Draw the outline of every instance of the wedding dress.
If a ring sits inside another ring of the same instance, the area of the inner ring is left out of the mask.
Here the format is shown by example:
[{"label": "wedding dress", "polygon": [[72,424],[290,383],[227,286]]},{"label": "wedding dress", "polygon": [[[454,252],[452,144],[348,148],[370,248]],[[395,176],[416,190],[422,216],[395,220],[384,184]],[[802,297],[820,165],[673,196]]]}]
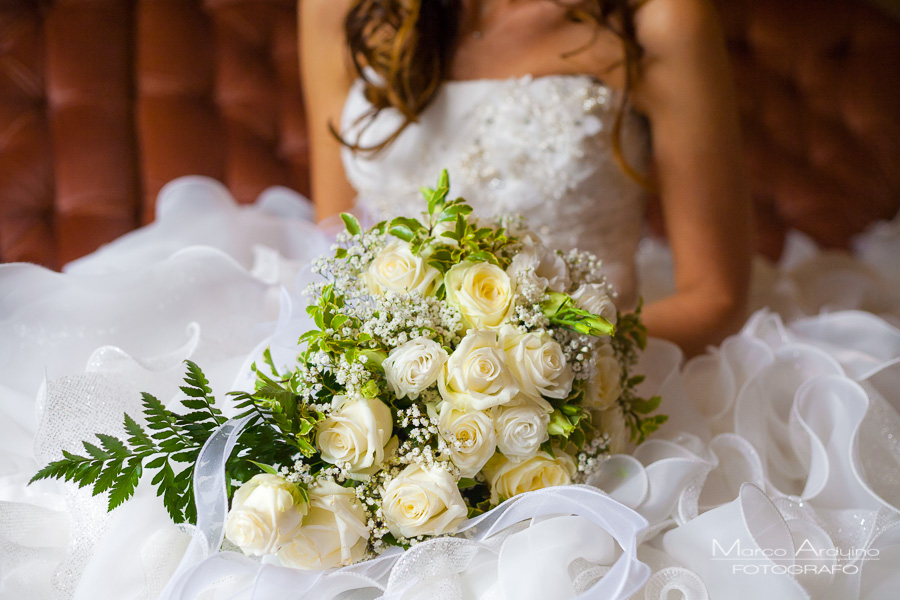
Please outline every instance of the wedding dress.
[{"label": "wedding dress", "polygon": [[[308,202],[287,189],[270,189],[251,207],[237,207],[221,184],[194,176],[170,183],[159,196],[156,223],[127,235],[56,274],[31,265],[0,265],[0,598],[426,598],[669,598],[674,591],[686,598],[894,598],[900,581],[900,333],[898,322],[900,224],[882,223],[859,240],[856,257],[819,252],[810,241],[794,234],[781,266],[756,265],[752,301],[758,309],[739,334],[687,363],[675,345],[652,339],[641,360],[642,392],[662,394],[669,424],[634,452],[608,458],[585,486],[555,488],[519,498],[467,525],[466,533],[387,553],[375,561],[324,575],[292,571],[219,550],[225,506],[213,458],[202,466],[209,478],[198,492],[198,528],[174,526],[146,482],[126,504],[107,515],[105,499],[54,480],[24,485],[39,467],[97,432],[119,433],[122,413],[140,414],[140,391],[151,392],[165,402],[175,400],[186,357],[203,366],[217,394],[251,385],[250,365],[267,346],[282,365],[295,360],[297,336],[307,327],[302,290],[310,258],[329,249],[329,228],[313,226]],[[585,75],[445,83],[433,104],[387,150],[374,156],[345,153],[345,171],[359,194],[359,211],[371,219],[422,210],[418,187],[431,183],[443,167],[450,171],[453,193],[467,198],[481,215],[519,213],[554,246],[595,251],[618,287],[622,306],[671,291],[671,264],[664,246],[642,239],[642,193],[613,159],[610,135],[619,95]],[[357,118],[369,108],[358,84],[345,106],[343,125],[365,145],[393,131],[399,117],[387,110],[364,132]],[[629,113],[622,137],[628,161],[639,169],[648,158],[649,138],[642,120]],[[230,441],[225,430],[214,439],[220,454]]]}]

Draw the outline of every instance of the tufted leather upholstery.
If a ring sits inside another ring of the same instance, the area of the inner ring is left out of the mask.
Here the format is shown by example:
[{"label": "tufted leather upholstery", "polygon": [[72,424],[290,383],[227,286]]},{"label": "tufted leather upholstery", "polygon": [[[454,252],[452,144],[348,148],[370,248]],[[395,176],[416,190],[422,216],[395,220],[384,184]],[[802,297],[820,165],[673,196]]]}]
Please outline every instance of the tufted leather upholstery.
[{"label": "tufted leather upholstery", "polygon": [[141,150],[140,169],[143,176],[143,220],[152,219],[153,200],[161,187],[172,178],[189,173],[213,176],[225,182],[239,201],[250,202],[267,186],[279,184],[307,192],[308,153],[298,72],[295,0],[144,0],[137,5],[136,60],[136,129]]},{"label": "tufted leather upholstery", "polygon": [[4,0],[0,5],[0,260],[24,260],[57,267],[152,219],[155,195],[166,181],[185,174],[204,174],[223,180],[240,201],[252,201],[265,186],[281,184],[303,191],[308,190],[306,137],[298,75],[295,0]]},{"label": "tufted leather upholstery", "polygon": [[[295,0],[1,0],[0,5],[0,260],[31,260],[54,268],[151,219],[155,195],[167,180],[194,172],[222,179],[240,201],[251,201],[264,187],[281,183],[305,193],[308,187],[306,138],[297,70]],[[900,24],[859,0],[718,0],[736,69],[762,251],[777,257],[787,227],[797,227],[827,246],[841,246],[873,219],[892,217],[900,205]]]},{"label": "tufted leather upholstery", "polygon": [[748,165],[757,213],[760,248],[771,256],[778,256],[786,228],[794,226],[827,247],[846,247],[850,237],[874,220],[894,217],[900,207],[900,23],[861,0],[718,0],[730,47],[739,97]]}]

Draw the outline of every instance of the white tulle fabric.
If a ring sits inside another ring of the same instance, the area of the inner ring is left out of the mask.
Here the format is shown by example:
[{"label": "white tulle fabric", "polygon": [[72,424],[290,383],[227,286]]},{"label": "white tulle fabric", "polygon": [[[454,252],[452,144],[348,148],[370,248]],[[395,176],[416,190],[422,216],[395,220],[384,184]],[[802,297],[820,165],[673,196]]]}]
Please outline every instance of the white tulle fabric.
[{"label": "white tulle fabric", "polygon": [[[197,470],[198,527],[172,526],[150,486],[142,485],[128,503],[107,515],[105,498],[53,480],[24,485],[39,467],[97,432],[119,433],[123,411],[138,417],[140,392],[148,391],[174,407],[185,358],[203,365],[217,394],[252,386],[251,364],[267,345],[280,365],[295,361],[297,337],[308,327],[302,294],[310,257],[328,250],[330,237],[309,222],[309,203],[285,189],[270,190],[254,206],[238,207],[220,184],[200,177],[174,181],[162,193],[156,222],[69,266],[64,276],[29,265],[0,265],[0,598],[63,599],[377,598],[443,600],[545,598],[729,599],[734,598],[894,598],[900,585],[900,335],[898,313],[900,225],[884,222],[858,240],[856,257],[819,252],[807,238],[792,236],[782,265],[757,264],[752,299],[758,309],[739,334],[686,364],[678,347],[653,339],[642,357],[643,393],[661,393],[670,422],[655,437],[629,454],[610,457],[584,486],[550,489],[512,499],[497,510],[466,524],[462,535],[425,542],[404,553],[393,549],[374,561],[324,573],[302,572],[247,558],[222,546],[222,522],[226,509],[221,462],[242,423],[232,421],[209,441]],[[442,98],[448,110],[493,103],[478,130],[490,134],[479,147],[492,162],[507,155],[502,186],[492,172],[465,174],[470,189],[517,190],[546,176],[547,164],[583,174],[609,199],[625,184],[596,175],[613,169],[607,152],[600,170],[580,171],[577,152],[608,144],[608,129],[574,123],[589,116],[604,121],[606,91],[584,78],[462,83]],[[670,256],[664,247],[644,240],[636,259],[643,297],[651,299],[671,290]],[[509,127],[548,102],[564,127],[532,120],[529,136],[548,130],[547,163],[514,133],[496,141],[495,119]],[[601,235],[596,240],[580,229],[576,243],[609,253],[632,282],[636,230],[622,238]],[[587,210],[578,183],[561,195],[587,223],[598,218],[632,220],[632,209],[614,199]],[[462,136],[443,145],[436,125],[424,120],[418,134],[436,142],[429,150],[435,165],[451,167],[474,138]],[[367,167],[387,183],[396,169],[408,184],[421,173],[404,158]],[[566,231],[572,220],[534,209],[550,232]],[[516,194],[496,192],[485,207],[507,212]],[[347,168],[371,199],[378,189],[364,182],[366,163]],[[511,89],[528,97],[520,103],[509,101]],[[513,151],[527,168],[514,168]]]}]

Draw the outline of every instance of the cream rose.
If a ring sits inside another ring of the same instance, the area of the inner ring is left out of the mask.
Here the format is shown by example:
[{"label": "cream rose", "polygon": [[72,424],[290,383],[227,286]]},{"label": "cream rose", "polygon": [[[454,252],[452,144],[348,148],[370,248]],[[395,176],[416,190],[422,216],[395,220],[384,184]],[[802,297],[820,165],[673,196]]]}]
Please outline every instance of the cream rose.
[{"label": "cream rose", "polygon": [[519,391],[512,374],[508,367],[506,355],[498,343],[496,334],[492,331],[469,331],[445,364],[442,375],[438,380],[439,391],[443,399],[457,409],[466,410],[474,409],[481,410],[508,403]]},{"label": "cream rose", "polygon": [[291,542],[283,545],[277,554],[283,565],[295,568],[319,570],[349,565],[360,561],[364,557],[369,536],[366,513],[352,489],[343,487],[332,481],[318,481],[309,490],[309,510],[298,533]]},{"label": "cream rose", "polygon": [[438,535],[455,532],[456,528],[467,517],[467,510],[458,488],[456,479],[446,470],[437,466],[423,467],[417,464],[411,464],[387,484],[382,495],[382,511],[389,530],[396,536],[408,538],[424,535]]},{"label": "cream rose", "polygon": [[409,341],[396,348],[392,349],[388,356],[382,363],[387,381],[395,395],[399,398],[406,396],[412,399],[417,398],[421,392],[436,382],[441,373],[444,363],[449,359],[446,351],[437,343],[429,339],[421,337]]},{"label": "cream rose", "polygon": [[568,367],[561,346],[546,332],[520,333],[515,327],[508,325],[500,329],[499,339],[507,358],[507,363],[519,387],[521,393],[532,398],[547,397],[561,399],[566,397],[571,390],[574,377],[572,370]]},{"label": "cream rose", "polygon": [[450,268],[445,277],[445,282],[448,302],[459,309],[465,323],[474,329],[489,329],[498,327],[508,320],[514,308],[514,288],[509,276],[499,267],[486,262],[474,263],[465,261]]},{"label": "cream rose", "polygon": [[612,300],[605,291],[605,287],[598,284],[583,284],[575,292],[570,295],[576,306],[593,314],[604,318],[610,323],[614,325],[617,323],[617,310],[615,305]]},{"label": "cream rose", "polygon": [[307,507],[297,486],[277,475],[260,474],[253,477],[239,488],[234,495],[231,509],[226,519],[225,528],[225,536],[247,555],[260,556],[276,553],[282,545],[290,541],[296,534],[307,511]]},{"label": "cream rose", "polygon": [[417,292],[423,295],[433,293],[441,274],[434,268],[427,264],[426,259],[413,255],[407,243],[396,239],[384,247],[362,276],[370,292],[376,295],[382,295],[388,292]]},{"label": "cream rose", "polygon": [[559,450],[554,450],[555,457],[543,451],[539,451],[534,457],[523,461],[514,460],[498,454],[488,463],[484,470],[491,489],[491,502],[495,504],[501,499],[509,499],[519,494],[543,488],[570,484],[576,471],[575,463],[572,457]]},{"label": "cream rose", "polygon": [[349,462],[351,475],[360,478],[372,474],[380,468],[385,458],[386,449],[392,437],[393,423],[390,410],[381,400],[364,398],[351,401],[342,396],[336,396],[333,401],[334,412],[318,424],[316,440],[323,460],[331,464],[344,464]]},{"label": "cream rose", "polygon": [[442,403],[438,420],[439,430],[442,437],[450,446],[451,460],[459,468],[461,477],[474,477],[494,454],[497,440],[492,419],[487,413],[479,410],[463,411],[454,408],[448,403]]},{"label": "cream rose", "polygon": [[583,405],[590,410],[604,410],[612,406],[620,396],[622,392],[621,378],[622,368],[620,364],[612,354],[610,346],[604,346],[598,353],[596,360],[596,375],[589,383],[586,390]]},{"label": "cream rose", "polygon": [[563,293],[567,290],[570,284],[570,280],[567,266],[561,255],[539,243],[525,243],[512,260],[507,272],[514,282],[533,285],[542,291],[548,289]]},{"label": "cream rose", "polygon": [[592,421],[601,433],[609,436],[609,444],[608,449],[611,454],[616,454],[625,452],[630,438],[630,434],[628,426],[625,420],[623,411],[620,406],[615,406],[601,411],[591,411]]},{"label": "cream rose", "polygon": [[493,409],[494,423],[499,450],[507,457],[523,460],[534,457],[539,450],[541,444],[549,439],[548,426],[550,419],[550,415],[544,408],[533,403],[528,403],[516,406],[506,406]]}]

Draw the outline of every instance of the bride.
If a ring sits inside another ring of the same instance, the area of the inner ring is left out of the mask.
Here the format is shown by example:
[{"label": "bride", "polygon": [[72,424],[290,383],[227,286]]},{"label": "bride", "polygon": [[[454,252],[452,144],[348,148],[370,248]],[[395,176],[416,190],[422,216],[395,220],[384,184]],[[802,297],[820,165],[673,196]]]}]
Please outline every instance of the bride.
[{"label": "bride", "polygon": [[[628,276],[642,225],[640,182],[659,190],[676,268],[677,294],[646,308],[643,318],[653,335],[671,340],[693,355],[737,329],[744,320],[750,259],[750,203],[740,155],[738,123],[723,38],[707,0],[633,2],[626,0],[570,2],[473,0],[444,2],[343,2],[339,11],[333,2],[303,2],[300,33],[312,148],[312,187],[320,218],[351,208],[358,192],[365,209],[382,197],[381,212],[408,212],[410,194],[441,165],[465,180],[459,193],[478,191],[487,209],[517,211],[551,228],[551,240],[592,250],[623,271],[619,280],[623,300],[631,301],[635,280]],[[631,107],[647,117],[652,135],[653,180],[638,168],[647,160],[644,131],[636,131]],[[501,114],[489,124],[491,109],[478,105],[488,98],[496,104],[505,93],[519,113]],[[342,141],[357,153],[347,157],[346,177],[341,165],[341,140],[332,133],[334,123],[351,125]],[[594,93],[603,104],[592,110],[570,109],[577,101],[588,102]],[[550,162],[545,147],[560,136],[568,137]],[[580,116],[604,130],[595,133],[573,124]],[[505,147],[483,148],[472,143],[490,144],[489,138],[505,138]],[[389,170],[397,164],[410,190],[398,190],[398,175]],[[547,122],[560,118],[551,128],[528,122],[531,117]],[[561,94],[568,106],[555,106],[550,94]],[[364,131],[360,139],[351,139],[353,126]],[[563,153],[584,151],[576,160]],[[347,56],[354,58],[354,68],[347,69]],[[384,35],[396,26],[398,35]]]},{"label": "bride", "polygon": [[[613,499],[597,508],[608,526],[543,519],[478,546],[494,558],[479,567],[407,553],[390,572],[365,573],[379,589],[405,597],[567,597],[605,581],[609,597],[667,598],[673,590],[688,598],[889,598],[900,581],[900,397],[900,331],[873,314],[854,311],[826,313],[785,323],[771,311],[756,312],[745,324],[750,282],[750,214],[725,51],[707,0],[606,0],[559,2],[548,0],[307,0],[301,4],[302,61],[311,128],[313,196],[321,220],[352,207],[370,218],[420,211],[418,187],[447,167],[454,189],[484,214],[520,213],[555,246],[584,248],[601,256],[627,310],[658,281],[638,278],[635,258],[641,237],[645,187],[660,193],[675,272],[674,292],[642,309],[653,339],[642,359],[646,392],[662,394],[669,422],[655,439],[606,461],[590,482]],[[70,266],[64,276],[23,264],[0,267],[0,412],[0,598],[135,598],[252,597],[301,597],[305,588],[256,563],[251,569],[222,555],[197,554],[195,532],[172,525],[150,487],[143,484],[128,503],[107,516],[104,499],[54,480],[24,486],[36,469],[100,430],[116,434],[122,411],[138,415],[141,390],[174,400],[186,357],[203,366],[218,394],[247,385],[249,365],[267,345],[286,364],[302,329],[304,264],[328,247],[327,227],[308,222],[309,206],[287,190],[268,190],[252,208],[237,208],[220,185],[201,178],[187,178],[168,185],[159,198],[157,222]],[[786,273],[754,296],[796,301],[784,313],[814,306],[809,289],[866,284],[869,296],[878,293],[877,278],[863,267],[832,272],[822,265],[803,287]],[[209,564],[208,579],[194,578],[175,595],[172,585],[193,563]],[[867,242],[890,248],[894,237],[873,235]],[[882,309],[897,310],[886,290],[879,297]],[[657,272],[643,252],[642,273]],[[311,597],[331,597],[317,587]]]}]

